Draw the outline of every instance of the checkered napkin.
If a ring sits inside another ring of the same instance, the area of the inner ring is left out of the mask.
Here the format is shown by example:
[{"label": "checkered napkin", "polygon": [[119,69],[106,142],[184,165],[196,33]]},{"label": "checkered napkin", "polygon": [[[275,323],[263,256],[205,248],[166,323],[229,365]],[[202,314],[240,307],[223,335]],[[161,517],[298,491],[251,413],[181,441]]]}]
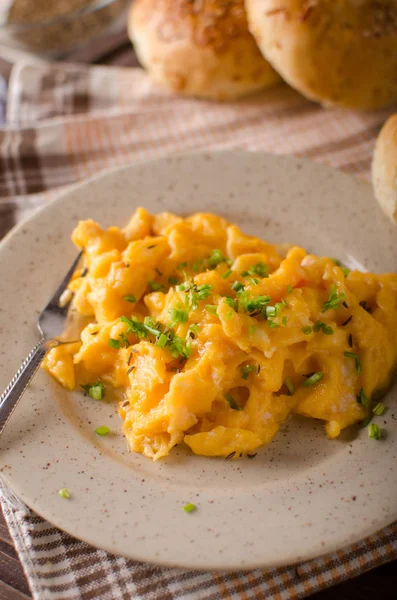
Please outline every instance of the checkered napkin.
[{"label": "checkered napkin", "polygon": [[[0,116],[4,120],[0,135],[0,230],[5,231],[57,194],[59,189],[103,170],[178,151],[239,148],[305,156],[368,178],[374,140],[380,127],[388,115],[387,111],[368,113],[323,109],[307,101],[284,85],[243,101],[219,104],[172,97],[157,89],[141,70],[115,67],[89,67],[62,64],[28,63],[11,65],[0,61]],[[305,563],[276,569],[257,570],[246,573],[209,573],[157,567],[114,556],[73,539],[30,511],[4,485],[0,487],[3,509],[35,599],[90,600],[146,599],[155,600],[203,600],[246,599],[289,600],[304,597],[397,557],[397,523],[355,545]]]}]

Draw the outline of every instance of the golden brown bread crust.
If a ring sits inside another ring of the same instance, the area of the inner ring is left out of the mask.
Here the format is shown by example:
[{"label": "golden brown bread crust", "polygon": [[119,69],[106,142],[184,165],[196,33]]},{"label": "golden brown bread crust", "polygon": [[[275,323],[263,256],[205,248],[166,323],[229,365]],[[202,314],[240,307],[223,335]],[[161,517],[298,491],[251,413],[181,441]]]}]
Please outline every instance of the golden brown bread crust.
[{"label": "golden brown bread crust", "polygon": [[389,118],[383,127],[378,137],[375,148],[372,166],[372,180],[376,197],[386,215],[390,217],[393,222],[397,223],[397,113]]},{"label": "golden brown bread crust", "polygon": [[249,27],[263,54],[286,81],[307,97],[327,105],[366,109],[384,106],[397,100],[397,0],[245,0]]},{"label": "golden brown bread crust", "polygon": [[134,0],[129,17],[129,34],[141,63],[155,80],[175,92],[206,98],[220,100],[236,98],[259,90],[279,82],[280,78],[262,56],[248,28],[243,0]]}]

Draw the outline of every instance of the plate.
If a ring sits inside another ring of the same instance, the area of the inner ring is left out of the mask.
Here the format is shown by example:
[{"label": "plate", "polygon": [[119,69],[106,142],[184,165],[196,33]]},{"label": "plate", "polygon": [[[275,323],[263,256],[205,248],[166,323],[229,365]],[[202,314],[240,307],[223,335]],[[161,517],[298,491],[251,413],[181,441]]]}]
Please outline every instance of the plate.
[{"label": "plate", "polygon": [[[254,460],[227,461],[194,456],[179,446],[164,460],[154,463],[138,454],[128,452],[114,404],[92,401],[79,393],[66,393],[41,370],[18,406],[0,442],[0,466],[6,482],[22,500],[43,517],[68,533],[93,545],[134,559],[189,568],[227,570],[277,566],[300,561],[340,548],[378,530],[397,518],[397,429],[395,424],[397,389],[395,385],[385,401],[389,407],[384,416],[386,436],[380,443],[368,438],[366,429],[345,432],[340,440],[328,441],[321,423],[292,417],[269,446],[261,448]],[[379,210],[368,185],[339,172],[301,159],[239,152],[171,157],[107,173],[73,188],[13,232],[0,247],[0,278],[3,288],[0,310],[1,362],[0,389],[4,388],[38,338],[35,319],[77,253],[69,238],[77,220],[92,217],[104,225],[125,224],[137,204],[153,212],[169,210],[184,214],[200,211],[216,212],[239,224],[243,230],[271,241],[295,242],[314,252],[338,257],[350,267],[385,272],[397,269],[396,231]],[[113,434],[98,440],[93,430],[104,423],[111,427]],[[66,486],[72,494],[71,500],[61,499],[56,491]],[[184,503],[194,502],[199,509],[189,515],[183,511]]]}]

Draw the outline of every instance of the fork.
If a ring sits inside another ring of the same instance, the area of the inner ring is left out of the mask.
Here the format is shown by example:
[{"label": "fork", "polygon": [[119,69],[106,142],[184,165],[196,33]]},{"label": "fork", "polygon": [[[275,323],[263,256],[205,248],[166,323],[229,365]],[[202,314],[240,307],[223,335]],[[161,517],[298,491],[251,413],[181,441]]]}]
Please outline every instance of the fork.
[{"label": "fork", "polygon": [[61,341],[54,338],[63,332],[68,311],[70,300],[61,307],[60,304],[60,298],[67,287],[80,260],[82,255],[82,250],[76,258],[55,293],[39,316],[37,325],[41,338],[28,355],[13,378],[0,397],[0,435],[1,435],[19,401],[38,369],[48,352],[55,347],[73,342],[69,341]]}]

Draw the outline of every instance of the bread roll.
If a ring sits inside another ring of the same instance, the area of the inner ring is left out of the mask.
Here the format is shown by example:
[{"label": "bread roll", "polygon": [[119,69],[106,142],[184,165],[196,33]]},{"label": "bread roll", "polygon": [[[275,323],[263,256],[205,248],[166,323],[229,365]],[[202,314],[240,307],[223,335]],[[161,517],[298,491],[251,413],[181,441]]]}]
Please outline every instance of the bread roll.
[{"label": "bread roll", "polygon": [[397,224],[397,113],[389,118],[383,127],[377,139],[372,166],[372,180],[376,197],[386,215],[390,217]]},{"label": "bread roll", "polygon": [[219,100],[234,99],[257,91],[277,83],[281,79],[262,56],[253,38],[248,30],[243,0],[135,0],[131,8],[128,25],[129,35],[139,59],[154,80],[174,92],[203,98]]},{"label": "bread roll", "polygon": [[397,0],[245,0],[249,27],[263,54],[286,81],[308,98],[326,105],[365,109],[377,108],[390,104],[397,99]]}]

